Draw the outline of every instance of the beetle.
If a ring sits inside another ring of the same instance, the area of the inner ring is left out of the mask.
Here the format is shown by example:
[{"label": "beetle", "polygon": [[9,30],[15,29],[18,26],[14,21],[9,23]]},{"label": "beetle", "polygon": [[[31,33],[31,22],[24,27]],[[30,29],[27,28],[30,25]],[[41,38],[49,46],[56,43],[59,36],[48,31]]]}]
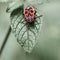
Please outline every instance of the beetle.
[{"label": "beetle", "polygon": [[34,22],[34,19],[35,11],[33,6],[27,6],[24,10],[24,15],[26,22],[30,23]]}]

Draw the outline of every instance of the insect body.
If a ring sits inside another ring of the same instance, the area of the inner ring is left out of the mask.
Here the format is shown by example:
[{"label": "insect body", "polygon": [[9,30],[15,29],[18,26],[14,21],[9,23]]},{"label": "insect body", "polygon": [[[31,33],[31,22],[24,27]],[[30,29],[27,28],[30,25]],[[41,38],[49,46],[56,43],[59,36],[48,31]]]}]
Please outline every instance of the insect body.
[{"label": "insect body", "polygon": [[24,15],[26,22],[30,23],[34,22],[34,18],[35,12],[33,6],[29,6],[25,8],[24,11]]}]

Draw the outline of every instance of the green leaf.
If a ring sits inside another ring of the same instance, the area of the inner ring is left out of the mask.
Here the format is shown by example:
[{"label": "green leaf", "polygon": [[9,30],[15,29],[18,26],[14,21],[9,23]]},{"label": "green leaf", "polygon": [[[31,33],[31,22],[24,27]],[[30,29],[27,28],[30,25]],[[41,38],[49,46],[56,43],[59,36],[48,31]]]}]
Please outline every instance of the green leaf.
[{"label": "green leaf", "polygon": [[[19,44],[23,47],[25,51],[30,53],[35,45],[38,37],[40,33],[41,23],[42,25],[41,20],[42,17],[37,18],[37,16],[34,23],[30,25],[30,24],[26,22],[24,17],[23,14],[23,4],[22,6],[12,12],[10,18],[11,16],[11,26],[12,30],[16,37]],[[36,15],[38,16],[42,16],[37,12]]]},{"label": "green leaf", "polygon": [[17,1],[10,3],[6,11],[7,12],[11,12],[23,5],[23,0],[17,0]]},{"label": "green leaf", "polygon": [[[28,2],[28,0],[26,0],[19,3],[17,2],[14,3],[8,7],[7,12],[11,12],[10,18],[11,18],[11,28],[12,28],[12,31],[14,34],[18,42],[23,48],[26,52],[30,53],[34,47],[40,34],[41,25],[42,25],[42,15],[40,14],[40,8],[39,7],[40,5],[39,5],[38,4],[36,5],[36,4],[34,4],[34,2],[32,3],[31,2]],[[26,22],[24,16],[23,16],[23,11],[26,6],[31,5],[33,6],[36,12],[35,16],[34,23],[30,24]],[[16,3],[18,4],[16,5]],[[30,0],[29,0],[30,1]],[[33,1],[34,1],[34,0]],[[36,2],[36,1],[35,1]]]}]

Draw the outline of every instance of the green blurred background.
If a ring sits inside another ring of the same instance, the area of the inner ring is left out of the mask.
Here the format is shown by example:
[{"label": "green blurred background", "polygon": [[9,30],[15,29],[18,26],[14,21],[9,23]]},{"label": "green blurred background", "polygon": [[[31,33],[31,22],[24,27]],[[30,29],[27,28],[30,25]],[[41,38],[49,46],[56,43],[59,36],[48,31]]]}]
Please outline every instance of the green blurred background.
[{"label": "green blurred background", "polygon": [[[50,2],[44,3],[41,7],[41,11],[44,15],[42,29],[41,27],[40,37],[37,43],[32,52],[28,55],[25,54],[25,52],[18,43],[17,44],[16,38],[15,38],[13,33],[11,33],[9,38],[3,51],[2,55],[0,56],[0,60],[60,60],[60,0],[50,0]],[[7,3],[6,0],[0,0],[0,49],[1,47],[3,42],[6,34],[8,30],[8,28],[10,24],[10,17],[9,19],[10,14],[8,13],[6,13],[6,9],[8,5],[9,2],[11,2],[7,0]],[[45,1],[47,0],[43,0]],[[4,1],[6,2],[3,2]]]}]

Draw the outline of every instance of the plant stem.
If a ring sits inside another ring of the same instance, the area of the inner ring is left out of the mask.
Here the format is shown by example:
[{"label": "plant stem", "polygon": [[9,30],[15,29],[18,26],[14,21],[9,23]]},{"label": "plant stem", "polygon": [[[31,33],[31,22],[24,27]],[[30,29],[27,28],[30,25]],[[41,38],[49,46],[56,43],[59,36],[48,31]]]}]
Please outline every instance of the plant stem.
[{"label": "plant stem", "polygon": [[9,26],[7,33],[3,42],[2,46],[0,50],[0,57],[2,53],[6,44],[8,39],[11,32],[11,27]]}]

